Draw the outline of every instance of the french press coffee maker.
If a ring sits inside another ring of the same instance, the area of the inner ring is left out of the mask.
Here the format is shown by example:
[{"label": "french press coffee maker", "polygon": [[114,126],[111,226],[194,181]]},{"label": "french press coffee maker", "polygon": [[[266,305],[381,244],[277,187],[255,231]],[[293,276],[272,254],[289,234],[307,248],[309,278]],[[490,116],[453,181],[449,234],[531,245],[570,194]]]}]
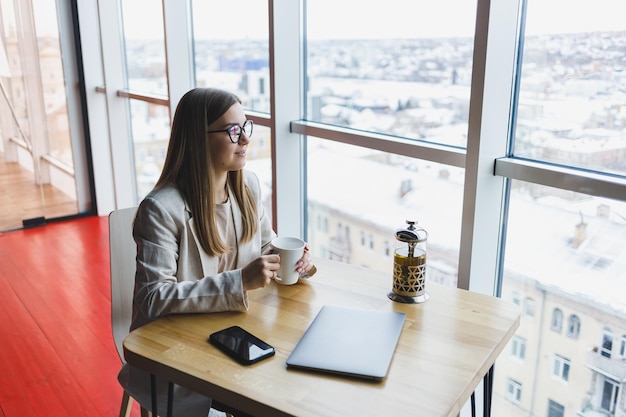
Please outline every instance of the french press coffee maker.
[{"label": "french press coffee maker", "polygon": [[425,289],[426,259],[426,241],[428,238],[428,232],[424,229],[416,226],[417,221],[407,220],[408,228],[398,230],[395,234],[396,238],[400,243],[394,253],[393,284],[392,291],[388,292],[388,297],[394,301],[404,303],[421,303],[427,301],[429,296]]}]

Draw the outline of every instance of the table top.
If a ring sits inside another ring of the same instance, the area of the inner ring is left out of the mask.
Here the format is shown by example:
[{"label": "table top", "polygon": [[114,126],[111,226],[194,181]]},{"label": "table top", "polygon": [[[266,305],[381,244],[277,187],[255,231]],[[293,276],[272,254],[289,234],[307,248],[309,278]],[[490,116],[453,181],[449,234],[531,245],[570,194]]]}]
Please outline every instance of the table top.
[{"label": "table top", "polygon": [[[387,274],[333,261],[316,260],[317,275],[292,286],[283,286],[273,282],[265,288],[248,292],[250,304],[248,312],[172,315],[159,319],[131,332],[124,341],[124,351],[127,362],[253,415],[317,417],[330,416],[382,416],[403,415],[441,417],[455,417],[519,326],[519,308],[512,303],[498,298],[427,282],[425,287],[431,298],[422,304],[404,304],[391,301],[387,296],[392,284],[391,272]],[[285,361],[324,304],[406,313],[406,320],[387,377],[382,381],[371,381],[286,368]],[[209,334],[237,324],[276,348],[276,356],[246,367],[239,364],[208,343]]]}]

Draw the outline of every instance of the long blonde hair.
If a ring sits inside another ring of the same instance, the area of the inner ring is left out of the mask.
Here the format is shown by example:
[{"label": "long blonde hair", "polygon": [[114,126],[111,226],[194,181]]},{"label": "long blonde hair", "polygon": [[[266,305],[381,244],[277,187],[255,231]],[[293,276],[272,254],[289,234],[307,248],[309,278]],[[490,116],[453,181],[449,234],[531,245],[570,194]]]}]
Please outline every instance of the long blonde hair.
[{"label": "long blonde hair", "polygon": [[[161,187],[167,184],[175,184],[190,208],[194,219],[200,244],[211,257],[232,251],[220,238],[216,226],[216,203],[213,191],[215,184],[215,170],[208,141],[207,127],[221,117],[234,103],[242,103],[237,96],[229,92],[211,88],[197,88],[189,91],[179,101],[174,116],[167,153],[163,169],[155,188]],[[255,201],[249,189],[244,182],[242,170],[228,172],[227,181],[242,212],[243,234],[240,238],[243,243],[250,241],[258,229],[258,219]]]}]

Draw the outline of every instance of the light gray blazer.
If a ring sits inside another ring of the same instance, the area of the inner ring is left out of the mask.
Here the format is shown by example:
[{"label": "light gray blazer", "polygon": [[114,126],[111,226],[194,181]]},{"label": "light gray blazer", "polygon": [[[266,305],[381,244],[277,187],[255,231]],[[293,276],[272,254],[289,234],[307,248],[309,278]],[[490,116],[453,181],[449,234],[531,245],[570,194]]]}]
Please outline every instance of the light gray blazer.
[{"label": "light gray blazer", "polygon": [[[168,185],[152,192],[139,204],[133,232],[137,247],[137,267],[135,283],[132,330],[164,315],[175,313],[238,311],[247,309],[247,297],[242,288],[241,269],[254,259],[269,250],[270,242],[275,235],[261,200],[260,184],[255,174],[244,170],[244,179],[257,203],[259,227],[252,240],[244,244],[239,243],[237,269],[229,271],[218,271],[219,258],[209,256],[201,247],[196,237],[196,229],[190,210],[177,188]],[[237,236],[243,236],[241,212],[234,198],[230,199]]]},{"label": "light gray blazer", "polygon": [[[133,229],[133,235],[137,245],[136,273],[131,331],[161,316],[178,313],[203,313],[225,311],[242,311],[248,309],[247,296],[242,287],[241,269],[258,256],[269,251],[269,245],[275,234],[262,203],[259,180],[252,172],[244,170],[244,179],[257,203],[259,227],[252,240],[244,244],[239,243],[237,269],[226,271],[218,271],[219,258],[209,256],[201,247],[196,237],[196,228],[189,208],[178,189],[173,186],[164,186],[149,193],[139,205]],[[146,408],[150,408],[150,386],[148,374],[136,368],[125,365],[118,376],[121,385]],[[196,416],[206,416],[212,400],[176,386],[174,397],[175,415]],[[233,213],[235,228],[239,237],[243,234],[240,208],[229,190],[229,196]],[[166,386],[159,380],[159,409],[165,411],[166,401]]]}]

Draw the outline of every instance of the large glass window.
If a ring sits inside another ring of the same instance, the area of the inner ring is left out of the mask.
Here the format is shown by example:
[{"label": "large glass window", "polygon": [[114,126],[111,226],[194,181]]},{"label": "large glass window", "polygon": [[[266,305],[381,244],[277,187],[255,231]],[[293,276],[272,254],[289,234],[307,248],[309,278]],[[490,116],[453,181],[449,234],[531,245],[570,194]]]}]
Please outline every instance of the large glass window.
[{"label": "large glass window", "polygon": [[[543,316],[561,305],[568,313],[566,333],[550,332],[545,319],[523,322],[517,333],[528,340],[527,353],[538,366],[519,369],[502,356],[496,364],[501,380],[495,383],[495,392],[505,397],[508,388],[506,378],[514,376],[529,390],[518,406],[499,401],[495,394],[494,413],[498,415],[541,415],[549,404],[560,404],[567,414],[589,416],[613,406],[615,389],[599,382],[621,365],[610,358],[605,328],[611,323],[623,331],[626,321],[622,294],[626,283],[626,203],[521,181],[511,181],[502,295],[515,291],[536,300],[538,313]],[[522,4],[525,17],[514,127],[514,156],[612,174],[626,174],[626,148],[625,77],[623,67],[626,60],[626,22],[619,17],[623,6],[620,1],[606,0],[595,3],[556,0],[544,1],[530,0]],[[568,382],[566,391],[550,380],[546,368]],[[554,356],[553,363],[546,363],[552,350],[564,356]]]},{"label": "large glass window", "polygon": [[476,2],[459,0],[447,0],[434,2],[394,0],[386,1],[383,7],[364,7],[360,0],[341,1],[316,0],[307,2],[307,33],[306,99],[308,120],[462,147],[466,146],[471,76]]},{"label": "large glass window", "polygon": [[164,25],[162,0],[122,0],[123,22],[126,59],[126,65],[128,88],[140,92],[156,94],[167,97],[168,91],[166,68],[166,57],[164,39]]},{"label": "large glass window", "polygon": [[83,138],[75,128],[78,122],[79,115],[68,107],[68,102],[76,102],[79,91],[74,85],[74,71],[69,65],[74,57],[74,52],[70,46],[71,30],[66,34],[59,33],[59,21],[63,21],[65,15],[57,12],[58,8],[55,0],[24,2],[0,0],[0,82],[2,92],[0,98],[0,175],[3,185],[3,197],[0,201],[0,231],[45,224],[49,219],[75,215],[89,205],[88,198],[77,187],[75,172],[75,160],[80,167],[85,157],[80,151]]},{"label": "large glass window", "polygon": [[[269,29],[268,2],[256,0],[235,0],[220,3],[195,0],[192,3],[192,10],[195,82],[197,87],[212,87],[223,88],[236,94],[242,101],[245,110],[269,114],[271,92],[269,62]],[[263,187],[264,204],[268,213],[272,215],[272,147],[271,130],[267,119],[250,116],[255,123],[254,133],[247,153],[247,168],[252,170],[258,175]]]},{"label": "large glass window", "polygon": [[314,138],[308,138],[308,169],[307,181],[308,201],[308,239],[313,252],[318,256],[364,266],[387,272],[391,275],[393,266],[393,249],[406,244],[396,240],[395,231],[407,227],[406,220],[414,220],[430,234],[427,243],[428,265],[426,269],[427,280],[456,286],[457,277],[464,170],[438,164]]},{"label": "large glass window", "polygon": [[529,0],[527,9],[520,88],[515,140],[515,155],[524,157],[606,172],[626,174],[626,80],[626,20],[622,19],[623,2],[616,0],[604,0],[593,4],[586,2],[570,2],[562,0],[538,1]]},{"label": "large glass window", "polygon": [[[73,158],[70,137],[68,115],[66,102],[64,69],[62,63],[62,52],[59,40],[56,16],[56,1],[47,1],[33,2],[33,11],[39,46],[39,62],[42,86],[43,104],[46,110],[46,127],[49,135],[47,146],[49,156],[61,162],[69,167],[73,167]],[[71,194],[76,194],[73,189]]]},{"label": "large glass window", "polygon": [[137,183],[137,197],[139,202],[152,189],[159,177],[164,163],[170,136],[170,118],[167,106],[132,99],[130,102],[135,164],[135,171]]},{"label": "large glass window", "polygon": [[[307,120],[374,133],[378,133],[460,147],[466,146],[476,3],[463,1],[421,2],[393,1],[382,7],[368,8],[358,1],[316,1],[306,2],[305,108]],[[427,280],[456,286],[457,276],[464,174],[463,169],[381,151],[365,149],[308,137],[307,176],[308,219],[319,219],[308,224],[308,239],[316,255],[373,268],[392,273],[393,252],[400,244],[395,238],[395,231],[406,227],[405,220],[414,220],[429,232]],[[314,227],[315,224],[328,224],[327,228]],[[451,17],[450,10],[458,12]],[[351,143],[358,145],[358,138]]]},{"label": "large glass window", "polygon": [[273,212],[272,207],[272,184],[273,180],[272,173],[271,142],[271,129],[265,126],[259,124],[255,124],[253,134],[247,150],[246,163],[246,168],[254,172],[258,176],[261,186],[262,203],[271,221]]},{"label": "large glass window", "polygon": [[269,46],[269,25],[267,1],[251,0],[231,0],[227,2],[209,2],[202,0],[195,0],[192,4],[195,70],[196,83],[198,87],[220,87],[235,93],[242,99],[245,108],[266,113],[270,112]]},{"label": "large glass window", "polygon": [[152,188],[159,178],[164,161],[169,139],[170,116],[167,101],[169,93],[166,66],[163,8],[161,0],[121,0],[123,22],[126,72],[126,87],[135,94],[147,95],[146,101],[133,99],[129,100],[131,130],[133,146],[134,167],[136,182],[137,201],[141,200]]},{"label": "large glass window", "polygon": [[[540,416],[550,399],[564,405],[570,414],[599,408],[606,394],[601,386],[593,383],[604,373],[623,372],[623,365],[618,359],[605,355],[609,348],[606,326],[610,323],[612,329],[623,332],[626,327],[623,294],[626,290],[626,202],[609,200],[521,182],[512,181],[502,295],[506,300],[513,292],[535,299],[537,320],[523,320],[516,334],[526,340],[527,366],[521,367],[508,356],[501,356],[496,363],[496,382],[494,388],[494,415],[521,415],[522,409]],[[507,395],[506,378],[514,378],[524,386],[526,393],[517,407],[497,399]],[[568,331],[561,333],[553,332],[551,316],[556,305],[568,312]],[[569,382],[564,392],[554,381],[551,374]]]}]

